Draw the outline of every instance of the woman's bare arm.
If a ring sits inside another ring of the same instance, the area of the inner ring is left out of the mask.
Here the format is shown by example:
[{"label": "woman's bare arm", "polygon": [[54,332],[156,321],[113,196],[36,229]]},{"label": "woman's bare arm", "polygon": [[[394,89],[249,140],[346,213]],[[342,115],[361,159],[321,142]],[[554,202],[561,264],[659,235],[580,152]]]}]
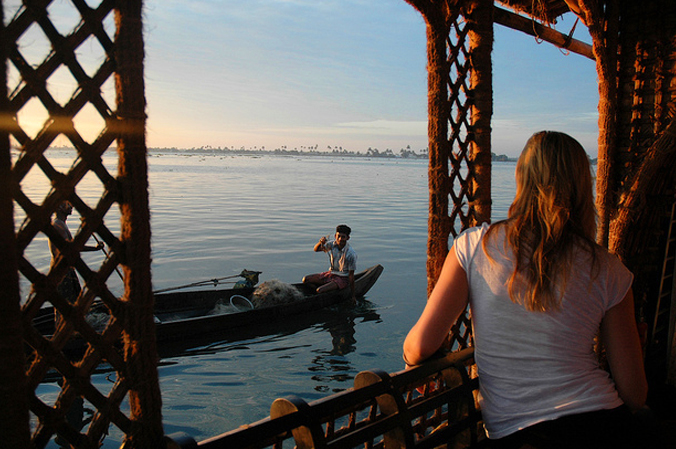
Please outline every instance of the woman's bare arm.
[{"label": "woman's bare arm", "polygon": [[605,349],[611,372],[620,397],[631,410],[637,410],[645,405],[648,390],[644,367],[641,346],[634,313],[634,303],[632,290],[629,290],[624,299],[618,304],[606,312],[601,324],[601,336]]},{"label": "woman's bare arm", "polygon": [[419,364],[433,354],[440,348],[453,325],[467,306],[469,289],[466,274],[460,264],[453,247],[445,260],[440,277],[432,293],[420,318],[408,334],[404,343],[404,359],[408,365]]}]

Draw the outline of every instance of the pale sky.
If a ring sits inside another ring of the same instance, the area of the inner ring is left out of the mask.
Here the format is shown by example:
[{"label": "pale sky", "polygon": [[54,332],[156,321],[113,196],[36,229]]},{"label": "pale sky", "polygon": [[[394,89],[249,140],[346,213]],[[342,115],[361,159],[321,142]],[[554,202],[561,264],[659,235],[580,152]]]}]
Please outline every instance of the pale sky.
[{"label": "pale sky", "polygon": [[[148,147],[227,147],[304,148],[317,146],[318,150],[339,147],[347,150],[365,152],[369,147],[397,152],[409,145],[414,152],[427,147],[427,89],[425,24],[421,15],[403,0],[145,0],[146,97],[148,104]],[[597,152],[598,94],[594,62],[579,55],[567,54],[550,44],[536,41],[533,37],[496,25],[493,57],[494,71],[493,153],[517,156],[530,134],[543,129],[562,130],[576,137],[593,157]],[[54,0],[49,12],[58,24],[73,16],[68,1]],[[20,124],[29,128],[31,120],[43,123],[39,104],[31,104],[19,115]],[[29,30],[19,43],[25,52],[37,51],[42,40],[39,31]],[[576,18],[568,14],[556,26],[559,31],[568,32]],[[582,25],[578,25],[574,36],[588,43],[592,42]],[[50,85],[58,87],[69,75],[60,73],[49,79]],[[78,53],[95,52],[99,44],[85,44]],[[6,2],[6,20],[12,16],[15,1]],[[66,100],[73,88],[63,87],[61,95]],[[111,92],[103,95],[114,104]],[[10,66],[10,89],[14,75]]]}]

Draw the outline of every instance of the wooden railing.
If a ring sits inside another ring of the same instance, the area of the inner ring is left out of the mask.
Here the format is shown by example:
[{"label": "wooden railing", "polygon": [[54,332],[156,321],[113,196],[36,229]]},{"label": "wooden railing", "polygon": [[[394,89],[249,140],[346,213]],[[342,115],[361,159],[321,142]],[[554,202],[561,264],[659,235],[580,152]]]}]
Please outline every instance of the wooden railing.
[{"label": "wooden railing", "polygon": [[420,366],[391,375],[382,371],[363,371],[356,376],[353,388],[309,403],[298,397],[288,397],[275,400],[271,407],[270,417],[198,443],[186,434],[175,434],[168,437],[168,449],[283,448],[334,448],[339,449],[359,447],[370,448],[479,448],[485,440],[480,412],[474,404],[479,382],[476,378],[472,347],[425,362]]}]

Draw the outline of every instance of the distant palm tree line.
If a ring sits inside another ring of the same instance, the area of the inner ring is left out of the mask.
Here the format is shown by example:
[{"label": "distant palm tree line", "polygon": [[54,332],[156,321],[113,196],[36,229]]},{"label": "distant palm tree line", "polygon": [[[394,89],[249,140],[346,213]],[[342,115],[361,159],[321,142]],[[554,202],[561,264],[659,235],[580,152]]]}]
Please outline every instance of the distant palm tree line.
[{"label": "distant palm tree line", "polygon": [[[273,150],[268,150],[265,146],[243,147],[235,148],[234,146],[228,147],[214,147],[207,145],[207,146],[187,148],[150,148],[151,153],[178,153],[193,152],[197,154],[251,154],[290,155],[317,156],[323,157],[334,156],[377,158],[428,159],[428,148],[424,148],[417,151],[411,149],[410,144],[396,152],[389,148],[383,151],[369,147],[366,152],[346,150],[341,146],[327,146],[326,150],[319,150],[318,145],[289,148],[285,146],[278,147]],[[504,155],[497,155],[491,152],[493,161],[503,162],[517,160]]]},{"label": "distant palm tree line", "polygon": [[[213,147],[207,144],[206,146],[186,148],[170,147],[149,147],[149,152],[153,154],[169,153],[218,154],[224,154],[235,155],[239,154],[250,155],[260,155],[264,154],[275,155],[289,155],[318,156],[325,157],[329,156],[379,158],[428,159],[428,148],[424,148],[414,151],[409,144],[397,152],[389,148],[383,151],[370,147],[363,153],[359,151],[352,151],[345,149],[341,146],[327,146],[325,150],[319,150],[318,145],[294,147],[293,149],[283,146],[270,150],[263,146],[243,147]],[[513,162],[518,159],[501,154],[491,153],[493,162]],[[75,151],[74,148],[66,146],[54,146],[53,149]],[[21,152],[19,148],[11,148],[15,153]],[[596,164],[596,158],[589,158],[592,164]]]}]

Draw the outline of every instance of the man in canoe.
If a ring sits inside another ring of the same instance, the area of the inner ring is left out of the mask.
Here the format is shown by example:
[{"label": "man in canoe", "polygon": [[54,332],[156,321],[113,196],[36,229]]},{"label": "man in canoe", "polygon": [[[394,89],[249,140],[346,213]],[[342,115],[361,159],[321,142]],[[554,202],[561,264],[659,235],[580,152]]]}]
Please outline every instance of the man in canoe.
[{"label": "man in canoe", "polygon": [[[70,303],[74,303],[80,292],[81,287],[76,273],[74,268],[70,267],[66,275],[57,287],[59,293]],[[67,241],[72,241],[72,236],[67,226],[66,221],[69,215],[71,215],[73,208],[69,201],[64,201],[58,207],[52,221],[52,225],[61,237]],[[51,255],[51,261],[50,266],[53,266],[59,253],[59,251],[55,244],[50,239],[48,243]],[[82,251],[97,251],[103,249],[103,243],[99,242],[96,247],[90,246],[84,246]]]},{"label": "man in canoe", "polygon": [[[52,220],[51,224],[60,236],[67,241],[72,241],[73,237],[66,223],[68,216],[72,215],[73,207],[69,201],[63,201],[58,207]],[[56,288],[59,294],[70,303],[74,303],[79,295],[81,288],[75,269],[70,267],[67,273]],[[83,397],[76,397],[67,411],[66,416],[66,421],[79,432],[92,418],[85,418],[84,412],[85,412]],[[59,254],[59,250],[51,239],[48,242],[51,255],[50,267],[54,265]],[[82,251],[96,251],[101,250],[104,246],[102,242],[98,242],[96,246],[84,246]],[[59,434],[54,441],[61,447],[71,447]],[[60,313],[54,308],[55,325],[58,328],[61,319]],[[60,386],[63,386],[63,378],[58,381]]]},{"label": "man in canoe", "polygon": [[351,228],[346,225],[342,224],[336,227],[335,241],[328,241],[324,235],[314,247],[314,252],[323,252],[328,253],[330,264],[329,270],[321,273],[311,274],[304,277],[303,282],[317,286],[317,294],[348,287],[351,289],[351,298],[353,303],[356,303],[354,280],[354,274],[356,269],[357,255],[355,251],[347,242],[350,238]]}]

